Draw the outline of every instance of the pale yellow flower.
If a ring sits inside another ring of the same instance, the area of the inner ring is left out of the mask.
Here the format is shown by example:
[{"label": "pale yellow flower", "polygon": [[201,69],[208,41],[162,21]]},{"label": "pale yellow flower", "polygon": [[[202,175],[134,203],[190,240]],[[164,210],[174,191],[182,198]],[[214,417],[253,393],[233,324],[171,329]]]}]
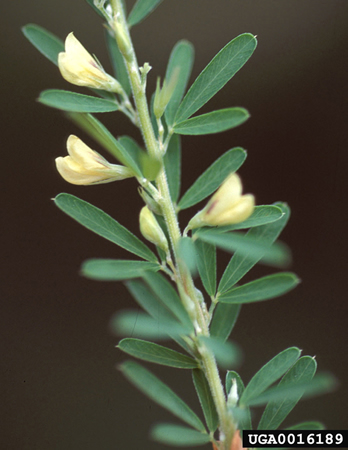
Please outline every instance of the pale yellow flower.
[{"label": "pale yellow flower", "polygon": [[140,226],[140,230],[142,234],[146,239],[162,249],[163,251],[168,252],[168,243],[165,235],[162,229],[158,223],[154,215],[146,205],[141,210],[139,218]]},{"label": "pale yellow flower", "polygon": [[113,92],[121,92],[122,88],[118,81],[106,73],[98,61],[94,58],[92,56],[75,37],[73,33],[70,33],[65,40],[65,51],[58,54],[58,67],[64,79],[73,84],[97,89],[101,89]]},{"label": "pale yellow flower", "polygon": [[242,184],[240,178],[235,172],[229,175],[209,201],[203,210],[197,213],[191,220],[188,227],[191,229],[204,226],[220,226],[236,224],[244,221],[252,214],[255,204],[254,196],[250,194],[242,195]]},{"label": "pale yellow flower", "polygon": [[67,148],[69,156],[56,158],[56,166],[58,171],[63,178],[70,183],[78,185],[85,185],[106,183],[119,180],[135,176],[131,170],[124,166],[111,164],[104,158],[85,144],[77,136],[70,135],[67,141]]}]

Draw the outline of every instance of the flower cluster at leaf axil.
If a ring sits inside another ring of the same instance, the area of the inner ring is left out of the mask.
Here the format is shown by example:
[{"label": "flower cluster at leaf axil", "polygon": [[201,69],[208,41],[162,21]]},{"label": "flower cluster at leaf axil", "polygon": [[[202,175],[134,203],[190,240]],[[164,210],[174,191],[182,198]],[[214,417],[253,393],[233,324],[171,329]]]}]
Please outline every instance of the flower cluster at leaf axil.
[{"label": "flower cluster at leaf axil", "polygon": [[[67,181],[73,184],[85,185],[106,183],[134,176],[131,170],[123,166],[111,164],[104,159],[101,155],[91,149],[75,136],[70,136],[67,143],[69,156],[64,158],[60,157],[56,159],[57,168],[62,177]],[[252,194],[242,195],[242,184],[238,174],[232,173],[224,182],[208,203],[204,209],[198,213],[191,219],[188,228],[192,229],[204,226],[220,226],[239,223],[245,220],[252,214],[255,202]],[[67,37],[65,43],[65,52],[59,54],[58,63],[61,74],[69,82],[80,86],[91,87],[117,92],[121,92],[122,88],[117,80],[105,73],[100,65],[85,49],[71,32]],[[164,250],[168,252],[168,243],[161,229],[163,236],[159,238],[157,230],[160,228],[150,210],[146,208],[141,211],[141,232],[150,241],[154,243]],[[171,94],[175,87],[172,81]],[[155,239],[150,231],[153,227]],[[164,103],[168,104],[170,97]]]}]

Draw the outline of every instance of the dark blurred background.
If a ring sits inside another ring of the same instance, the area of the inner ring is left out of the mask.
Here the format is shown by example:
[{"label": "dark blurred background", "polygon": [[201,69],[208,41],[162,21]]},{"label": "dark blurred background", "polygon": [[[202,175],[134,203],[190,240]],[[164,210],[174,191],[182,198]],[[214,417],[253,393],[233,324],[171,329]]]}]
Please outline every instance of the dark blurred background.
[{"label": "dark blurred background", "polygon": [[[77,134],[97,150],[102,150],[58,112],[35,102],[40,91],[49,88],[74,89],[60,77],[56,67],[35,50],[22,36],[19,28],[31,21],[43,26],[63,39],[71,31],[111,71],[103,40],[103,28],[98,17],[83,0],[19,0],[15,2],[1,2],[1,89],[2,111],[1,130],[3,181],[1,205],[4,243],[1,275],[3,279],[1,343],[3,369],[0,447],[5,450],[62,450],[161,449],[165,447],[148,440],[148,430],[155,421],[172,421],[171,415],[137,392],[114,367],[126,357],[115,348],[118,339],[109,333],[108,324],[113,313],[121,308],[134,306],[134,302],[122,284],[93,282],[78,275],[81,262],[88,257],[127,258],[127,253],[83,228],[59,211],[50,199],[60,192],[72,193],[103,209],[139,236],[137,218],[141,203],[133,180],[92,187],[79,187],[64,183],[55,170],[54,157],[66,155],[65,143],[69,134]],[[320,370],[334,372],[340,383],[337,392],[300,403],[285,422],[286,426],[306,420],[320,419],[330,429],[347,429],[348,390],[347,385],[347,241],[346,237],[347,199],[347,72],[348,4],[346,0],[270,0],[266,1],[240,0],[166,0],[144,23],[135,27],[132,32],[140,63],[147,61],[154,67],[149,77],[149,92],[153,92],[156,76],[164,74],[169,52],[179,39],[188,38],[196,46],[196,60],[191,82],[225,43],[244,31],[258,35],[259,45],[251,60],[202,111],[231,106],[245,106],[251,113],[250,121],[235,130],[205,137],[183,137],[183,193],[209,164],[232,146],[242,146],[250,152],[241,172],[246,192],[255,193],[258,205],[286,200],[292,208],[292,219],[281,237],[293,250],[292,268],[303,280],[298,288],[282,298],[244,307],[233,337],[244,349],[244,361],[239,370],[245,382],[272,356],[289,346],[300,346],[304,354],[315,355]],[[152,370],[162,378],[199,413],[199,408],[188,372],[152,366]],[[129,134],[139,140],[140,136],[120,113],[100,117],[116,135]],[[266,267],[251,272],[250,278],[272,271]],[[220,273],[229,256],[220,254]],[[184,224],[194,211],[189,210],[182,218]]]}]

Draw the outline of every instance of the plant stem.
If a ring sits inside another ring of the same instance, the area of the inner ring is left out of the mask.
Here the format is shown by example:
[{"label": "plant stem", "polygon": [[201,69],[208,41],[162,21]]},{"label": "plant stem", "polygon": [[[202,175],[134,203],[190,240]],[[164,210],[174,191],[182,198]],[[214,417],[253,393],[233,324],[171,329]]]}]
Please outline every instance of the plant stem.
[{"label": "plant stem", "polygon": [[[156,179],[156,183],[159,194],[159,200],[170,238],[177,267],[177,279],[178,289],[182,299],[195,326],[197,337],[197,346],[200,353],[201,363],[210,387],[220,421],[220,432],[221,450],[229,450],[235,428],[227,409],[225,396],[215,358],[213,352],[199,342],[199,335],[209,336],[209,329],[207,319],[203,312],[192,277],[185,264],[178,256],[178,246],[181,238],[181,234],[175,210],[170,194],[164,164]],[[150,117],[145,91],[145,67],[141,76],[135,53],[124,14],[121,0],[110,0],[111,5],[115,14],[115,33],[120,32],[124,33],[129,44],[126,55],[124,59],[128,72],[138,115],[140,126],[149,155],[163,162],[163,156],[154,132]],[[188,306],[188,298],[192,307]]]}]

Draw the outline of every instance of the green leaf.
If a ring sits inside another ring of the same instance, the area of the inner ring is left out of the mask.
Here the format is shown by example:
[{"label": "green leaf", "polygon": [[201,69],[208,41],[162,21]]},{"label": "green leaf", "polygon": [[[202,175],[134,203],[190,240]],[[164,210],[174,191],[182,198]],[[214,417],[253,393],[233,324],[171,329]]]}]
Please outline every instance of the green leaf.
[{"label": "green leaf", "polygon": [[175,415],[195,429],[204,433],[206,428],[198,417],[184,401],[180,398],[165,384],[149,371],[139,364],[132,361],[127,361],[120,365],[120,369],[127,379],[132,383],[142,392],[155,402]]},{"label": "green leaf", "polygon": [[181,323],[188,327],[189,330],[193,326],[186,310],[183,305],[179,296],[174,288],[170,283],[164,276],[159,273],[151,272],[147,272],[143,274],[143,278],[156,296],[161,299],[161,301],[173,314]]},{"label": "green leaf", "polygon": [[22,28],[22,31],[25,36],[32,44],[41,53],[52,62],[56,65],[58,65],[58,54],[65,51],[64,42],[53,34],[41,27],[37,25],[33,24],[28,24]]},{"label": "green leaf", "polygon": [[325,394],[333,391],[337,388],[338,382],[336,378],[330,373],[320,373],[315,376],[311,382],[308,382],[308,384],[305,388],[305,391],[302,398],[308,398],[319,395]]},{"label": "green leaf", "polygon": [[161,168],[161,163],[155,158],[151,156],[144,151],[142,149],[135,140],[128,136],[123,136],[119,138],[118,137],[118,141],[124,148],[135,162],[143,175],[146,178],[150,181],[154,180],[157,176]]},{"label": "green leaf", "polygon": [[210,328],[210,332],[211,336],[221,339],[223,341],[227,340],[238,318],[241,307],[241,305],[237,304],[218,303],[215,308],[213,318],[211,322]]},{"label": "green leaf", "polygon": [[165,77],[166,80],[170,80],[172,76],[177,76],[176,85],[170,100],[165,111],[165,115],[166,123],[170,128],[173,124],[175,115],[185,91],[192,69],[194,57],[194,48],[192,44],[185,40],[180,40],[174,47],[171,53],[168,64]]},{"label": "green leaf", "polygon": [[337,381],[333,375],[329,373],[322,373],[317,375],[312,379],[308,381],[300,381],[291,385],[276,386],[269,389],[253,400],[250,404],[253,406],[258,406],[266,403],[269,401],[277,401],[286,398],[290,400],[302,397],[303,399],[330,392],[337,386]]},{"label": "green leaf", "polygon": [[159,173],[162,167],[161,162],[161,161],[145,152],[141,153],[140,165],[143,175],[147,180],[151,181],[155,180]]},{"label": "green leaf", "polygon": [[210,389],[209,385],[204,373],[201,369],[196,369],[192,371],[194,385],[201,405],[208,428],[211,432],[215,432],[219,421],[214,402]]},{"label": "green leaf", "polygon": [[170,140],[167,151],[164,157],[164,164],[166,171],[170,194],[173,202],[176,203],[180,192],[181,170],[181,141],[180,136],[174,134]]},{"label": "green leaf", "polygon": [[199,446],[204,444],[210,442],[210,437],[206,433],[202,433],[190,428],[183,426],[171,424],[156,424],[151,431],[151,436],[153,440],[160,442],[167,445],[179,447],[188,447]]},{"label": "green leaf", "polygon": [[135,310],[122,310],[114,315],[110,323],[110,327],[112,332],[120,336],[127,336],[131,335],[139,338],[159,340],[174,338],[184,335],[186,331],[184,327],[173,319],[165,317],[161,317],[160,319],[154,318],[143,312]]},{"label": "green leaf", "polygon": [[[177,321],[175,314],[172,310],[165,305],[165,301],[163,296],[156,295],[144,282],[137,280],[131,280],[125,283],[130,292],[139,305],[159,323],[162,324],[164,320],[167,323],[171,323],[175,322],[179,328],[179,326],[184,327],[182,335],[191,334],[193,326],[191,322],[185,322],[181,326]],[[185,341],[177,336],[179,334],[176,332],[174,340],[187,351],[191,353]],[[147,272],[145,277],[149,278],[150,272]]]},{"label": "green leaf", "polygon": [[223,250],[236,253],[234,254],[242,255],[250,260],[257,261],[262,260],[263,263],[278,266],[284,266],[289,264],[290,258],[289,248],[279,242],[270,246],[268,243],[254,236],[249,233],[245,234],[241,234],[237,232],[224,233],[219,230],[219,228],[203,228],[205,229],[200,229],[194,234],[194,238],[198,238],[204,241],[215,245]]},{"label": "green leaf", "polygon": [[[158,128],[157,119],[154,112],[154,106],[155,96],[156,92],[154,92],[151,97],[149,106],[150,110],[150,116],[151,122],[156,138],[158,138]],[[165,121],[163,124],[163,125],[165,131]]]},{"label": "green leaf", "polygon": [[121,247],[142,258],[157,263],[157,258],[146,245],[128,230],[107,214],[98,208],[70,194],[60,193],[54,200],[56,205],[64,212],[85,227],[90,230]]},{"label": "green leaf", "polygon": [[130,355],[143,360],[159,364],[176,368],[189,369],[194,369],[197,367],[197,363],[193,358],[173,350],[154,343],[137,339],[127,338],[119,342],[118,346],[121,350]]},{"label": "green leaf", "polygon": [[218,301],[225,303],[250,303],[270,299],[284,294],[296,287],[299,282],[298,278],[294,273],[283,272],[270,275],[231,289],[218,296]]},{"label": "green leaf", "polygon": [[84,262],[81,269],[81,273],[86,277],[96,280],[109,281],[116,281],[140,277],[147,271],[156,271],[160,270],[160,265],[155,263],[144,261],[123,260],[107,259],[91,259]]},{"label": "green leaf", "polygon": [[238,107],[218,110],[194,117],[175,124],[174,128],[174,132],[181,135],[202,135],[218,133],[237,127],[246,121],[250,116],[246,109]]},{"label": "green leaf", "polygon": [[263,225],[274,222],[280,219],[284,214],[280,207],[272,205],[262,205],[258,206],[255,206],[254,210],[250,217],[244,221],[237,224],[224,226],[219,228],[220,232],[224,232],[249,228],[251,228]]},{"label": "green leaf", "polygon": [[227,44],[212,60],[205,68],[197,78],[184,98],[177,112],[175,119],[176,123],[182,122],[191,116],[213,97],[235,74],[247,61],[255,50],[257,43],[255,38],[252,34],[246,33],[237,37]]},{"label": "green leaf", "polygon": [[129,27],[131,27],[139,23],[145,19],[162,1],[163,0],[137,0],[130,13],[127,20]]},{"label": "green leaf", "polygon": [[[126,286],[133,296],[139,305],[155,319],[159,322],[163,319],[170,321],[178,321],[174,313],[163,304],[162,295],[161,297],[155,294],[143,281],[137,280],[132,280],[127,282],[126,281]],[[144,276],[148,277],[149,273]]]},{"label": "green leaf", "polygon": [[240,363],[241,357],[241,351],[237,345],[229,341],[224,341],[218,338],[204,336],[200,336],[199,340],[205,345],[213,352],[216,359],[219,365],[223,368],[227,368]]},{"label": "green leaf", "polygon": [[110,30],[106,29],[105,32],[105,36],[108,50],[113,69],[115,76],[115,78],[119,81],[127,95],[129,96],[131,92],[131,88],[127,70],[124,61],[123,57],[117,45],[115,38]]},{"label": "green leaf", "polygon": [[331,391],[335,385],[335,379],[329,374],[319,374],[310,381],[303,381],[293,385],[285,386],[276,386],[272,387],[261,394],[258,397],[251,401],[250,406],[258,406],[266,404],[266,403],[285,399],[290,400],[297,398],[307,398]]},{"label": "green leaf", "polygon": [[[249,407],[241,408],[235,406],[232,410],[233,417],[238,418],[238,428],[241,430],[252,430],[251,415]],[[231,389],[232,385],[232,380],[235,379],[237,384],[237,388],[238,398],[241,398],[245,388],[244,384],[240,376],[237,372],[233,371],[227,371],[225,382],[225,386],[227,395],[228,395]]]},{"label": "green leaf", "polygon": [[130,155],[137,165],[139,169],[140,172],[141,170],[141,160],[142,156],[141,156],[144,152],[142,149],[134,139],[128,136],[120,136],[119,138],[118,136],[118,141],[125,149],[129,155]]},{"label": "green leaf", "polygon": [[[227,267],[224,272],[217,290],[222,293],[228,290],[242,278],[261,258],[260,255],[255,254],[252,250],[248,253],[239,250],[233,255]],[[275,205],[281,209],[284,214],[280,219],[275,222],[253,228],[248,232],[246,236],[253,239],[256,242],[265,246],[271,246],[276,240],[283,229],[286,225],[290,216],[290,210],[286,204],[282,203],[276,203]]]},{"label": "green leaf", "polygon": [[94,0],[86,0],[86,1],[95,12],[104,19],[104,15],[103,14],[94,4]]},{"label": "green leaf", "polygon": [[126,135],[118,137],[118,140],[121,144],[127,151],[132,157],[135,161],[140,162],[141,158],[141,154],[145,152],[137,142],[136,140],[129,136]]},{"label": "green leaf", "polygon": [[214,192],[228,176],[232,172],[236,172],[246,159],[246,151],[241,148],[232,148],[215,161],[194,183],[186,192],[181,199],[178,205],[180,209],[186,209],[196,204]]},{"label": "green leaf", "polygon": [[197,239],[194,243],[197,256],[196,258],[198,270],[200,276],[204,287],[206,291],[210,296],[214,296],[216,291],[216,250],[215,246],[204,242]]},{"label": "green leaf", "polygon": [[90,96],[63,90],[52,90],[54,89],[41,92],[38,101],[48,106],[66,111],[79,112],[89,112],[98,113],[114,111],[118,110],[118,106],[116,102],[105,99]]},{"label": "green leaf", "polygon": [[193,240],[188,237],[182,237],[179,242],[177,249],[177,257],[185,263],[187,267],[191,274],[195,275],[197,271],[197,263],[196,252]]},{"label": "green leaf", "polygon": [[311,380],[299,382],[296,384],[285,386],[276,386],[267,390],[249,404],[252,406],[257,406],[265,404],[269,401],[277,401],[286,398],[290,400],[301,397],[306,398],[329,392],[336,386],[336,379],[330,374],[319,374]]},{"label": "green leaf", "polygon": [[252,400],[256,398],[287,371],[295,362],[299,358],[301,351],[295,347],[290,347],[277,355],[261,368],[252,378],[245,389],[240,400],[240,406],[247,406]]},{"label": "green leaf", "polygon": [[107,150],[117,159],[123,164],[133,170],[134,174],[138,177],[142,177],[142,174],[137,164],[126,150],[112,134],[107,129],[103,124],[90,114],[71,112],[67,114],[69,118],[89,135],[94,138],[97,142]]},{"label": "green leaf", "polygon": [[[283,387],[295,387],[300,383],[311,381],[316,371],[317,367],[316,361],[312,357],[304,356],[299,359],[282,378],[275,390],[279,389],[278,393],[279,397],[270,400],[265,409],[258,426],[258,429],[265,430],[276,430],[299,401],[304,391],[294,395],[290,390],[290,395],[284,395],[284,392],[281,392]],[[272,388],[263,393],[267,395]]]}]

